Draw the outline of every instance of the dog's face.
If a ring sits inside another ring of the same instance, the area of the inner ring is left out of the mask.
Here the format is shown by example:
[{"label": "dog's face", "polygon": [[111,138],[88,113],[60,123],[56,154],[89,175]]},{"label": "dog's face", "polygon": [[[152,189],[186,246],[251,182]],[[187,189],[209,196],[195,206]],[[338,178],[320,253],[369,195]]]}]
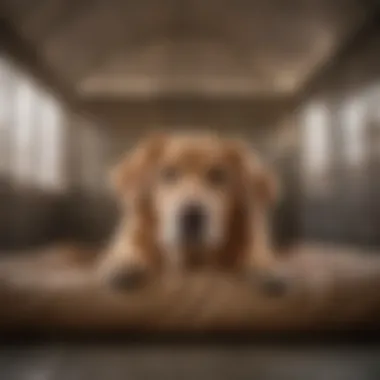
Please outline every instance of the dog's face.
[{"label": "dog's face", "polygon": [[232,163],[228,158],[228,153],[222,146],[221,142],[210,138],[183,137],[181,138],[173,138],[168,141],[162,154],[152,181],[152,204],[157,216],[158,238],[162,245],[171,249],[180,249],[191,248],[208,251],[217,249],[223,245],[229,218],[236,201],[239,191],[239,182]]},{"label": "dog's face", "polygon": [[149,208],[150,216],[155,222],[155,238],[158,245],[168,251],[194,251],[208,252],[223,248],[230,237],[229,232],[238,207],[240,213],[248,213],[251,207],[267,206],[273,200],[275,188],[271,178],[258,161],[257,157],[239,142],[208,135],[189,136],[179,135],[177,136],[152,136],[141,143],[120,165],[114,173],[114,180],[120,194],[131,207],[136,206],[140,202]]}]

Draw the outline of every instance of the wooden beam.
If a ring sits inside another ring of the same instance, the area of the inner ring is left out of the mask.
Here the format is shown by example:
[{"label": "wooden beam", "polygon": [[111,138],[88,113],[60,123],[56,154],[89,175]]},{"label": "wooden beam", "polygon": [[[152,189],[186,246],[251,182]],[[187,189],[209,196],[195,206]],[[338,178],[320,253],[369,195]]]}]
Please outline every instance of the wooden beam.
[{"label": "wooden beam", "polygon": [[98,51],[88,64],[84,71],[77,76],[76,81],[78,83],[82,82],[95,75],[116,57],[127,49],[129,54],[133,54],[137,52],[153,39],[159,33],[159,29],[156,25],[152,25],[143,29],[143,33],[140,34],[136,33],[126,33],[116,39],[113,39],[106,48]]},{"label": "wooden beam", "polygon": [[330,75],[355,54],[367,41],[371,36],[380,31],[380,2],[377,0],[369,0],[367,3],[367,12],[362,21],[353,32],[352,32],[335,52],[335,53],[322,63],[316,71],[302,87],[294,99],[294,108],[297,108],[317,90],[322,83],[324,83],[326,78]]},{"label": "wooden beam", "polygon": [[[112,39],[105,49],[100,49],[81,75],[76,78],[76,82],[82,82],[96,75],[113,59],[124,52],[133,55],[150,43],[161,38],[163,40],[180,41],[189,37],[193,39],[213,41],[225,45],[227,49],[231,51],[231,55],[235,57],[248,66],[250,63],[248,50],[240,46],[236,46],[237,40],[231,37],[231,27],[227,28],[231,24],[230,15],[226,12],[219,16],[224,18],[215,22],[214,18],[210,14],[208,22],[197,22],[198,16],[196,12],[203,12],[194,8],[192,0],[185,1],[173,1],[171,5],[162,10],[166,15],[166,22],[148,22],[144,25],[138,23],[133,31],[129,29],[116,38]],[[171,55],[169,51],[167,55],[168,62],[167,67],[170,72],[172,70]],[[149,12],[148,8],[144,12]]]},{"label": "wooden beam", "polygon": [[108,109],[122,109],[125,105],[148,104],[184,105],[188,105],[195,104],[209,106],[218,106],[228,104],[238,106],[242,105],[261,108],[266,107],[278,106],[282,107],[289,104],[293,100],[287,96],[264,96],[260,95],[252,96],[231,96],[227,95],[218,97],[203,96],[182,94],[184,95],[162,95],[158,94],[157,96],[137,97],[136,96],[111,99],[107,97],[92,99],[85,99],[80,103],[86,106],[86,108],[93,108],[95,109],[104,107]]},{"label": "wooden beam", "polygon": [[[29,1],[23,1],[22,4],[15,5],[9,6],[8,7],[12,9],[12,16],[14,20],[18,23],[19,23],[23,24],[27,18],[29,18],[31,14],[35,14],[33,13],[38,12],[46,3],[50,1],[51,0],[31,0]],[[10,0],[7,1],[10,2]]]},{"label": "wooden beam", "polygon": [[59,78],[59,77],[46,63],[40,53],[29,41],[16,31],[10,20],[3,16],[0,20],[0,49],[7,55],[14,60],[28,72],[37,79],[44,85],[51,89],[55,93],[67,104],[72,106],[76,105],[74,94],[71,88]]},{"label": "wooden beam", "polygon": [[46,44],[50,43],[57,36],[69,29],[73,22],[79,19],[89,10],[95,5],[96,0],[77,0],[75,1],[71,1],[65,2],[65,7],[58,20],[54,24],[50,26],[48,31],[46,32],[45,36],[41,36],[39,40],[39,44],[41,48]]},{"label": "wooden beam", "polygon": [[290,98],[286,97],[243,97],[227,96],[219,98],[192,96],[160,96],[143,99],[132,98],[112,101],[108,99],[88,101],[83,101],[82,105],[89,113],[105,121],[104,125],[108,125],[114,128],[126,128],[135,121],[140,122],[147,125],[151,123],[163,123],[169,127],[177,125],[179,120],[195,127],[200,123],[207,123],[211,121],[221,125],[232,125],[235,121],[239,125],[242,119],[252,128],[272,127],[279,114],[283,114],[289,107]]}]

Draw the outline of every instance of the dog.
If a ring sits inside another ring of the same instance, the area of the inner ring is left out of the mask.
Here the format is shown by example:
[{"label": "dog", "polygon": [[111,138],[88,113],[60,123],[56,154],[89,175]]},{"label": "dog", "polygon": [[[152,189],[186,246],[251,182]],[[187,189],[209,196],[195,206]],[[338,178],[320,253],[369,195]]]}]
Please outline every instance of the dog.
[{"label": "dog", "polygon": [[159,133],[146,136],[132,151],[127,153],[111,173],[111,183],[122,206],[122,217],[100,266],[101,273],[108,283],[117,288],[136,288],[152,275],[168,270],[179,272],[207,268],[230,272],[245,273],[270,268],[274,260],[268,232],[268,213],[278,198],[278,184],[274,175],[260,160],[258,154],[242,141],[208,133],[188,134],[169,134]]}]

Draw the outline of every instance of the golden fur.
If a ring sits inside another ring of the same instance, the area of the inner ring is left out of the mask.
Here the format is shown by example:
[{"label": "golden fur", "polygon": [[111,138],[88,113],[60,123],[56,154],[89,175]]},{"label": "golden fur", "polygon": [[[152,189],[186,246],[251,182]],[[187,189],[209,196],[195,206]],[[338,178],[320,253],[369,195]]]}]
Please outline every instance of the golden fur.
[{"label": "golden fur", "polygon": [[[240,271],[250,268],[269,268],[272,264],[273,258],[268,237],[267,220],[268,209],[277,199],[277,189],[274,177],[260,161],[256,153],[241,141],[205,134],[196,135],[152,135],[142,140],[133,151],[128,153],[115,168],[111,176],[113,186],[124,207],[123,216],[101,266],[101,274],[110,279],[119,274],[156,273],[168,268],[179,270],[204,267],[230,271]],[[213,223],[220,223],[219,231],[224,231],[221,243],[217,246],[208,248],[200,254],[182,249],[175,250],[159,241],[163,215],[173,202],[181,202],[189,193],[195,199],[202,199],[213,212]],[[166,168],[175,168],[181,175],[181,180],[168,185],[158,179],[159,173]],[[214,186],[205,180],[206,173],[214,168],[221,169],[226,177],[220,186]]]}]

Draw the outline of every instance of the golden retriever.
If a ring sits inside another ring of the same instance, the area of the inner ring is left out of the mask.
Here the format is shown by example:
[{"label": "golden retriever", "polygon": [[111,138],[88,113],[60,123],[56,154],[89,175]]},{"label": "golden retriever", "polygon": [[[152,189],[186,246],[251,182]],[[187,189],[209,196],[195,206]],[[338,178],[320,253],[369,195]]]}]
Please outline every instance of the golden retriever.
[{"label": "golden retriever", "polygon": [[135,287],[152,274],[172,269],[176,271],[204,268],[241,272],[251,268],[267,268],[271,266],[273,257],[268,237],[267,219],[268,209],[277,198],[277,188],[275,178],[260,161],[258,156],[244,142],[215,135],[199,133],[170,135],[158,134],[149,136],[139,143],[135,149],[122,159],[112,173],[112,183],[125,208],[122,219],[101,266],[101,272],[114,286]]}]

